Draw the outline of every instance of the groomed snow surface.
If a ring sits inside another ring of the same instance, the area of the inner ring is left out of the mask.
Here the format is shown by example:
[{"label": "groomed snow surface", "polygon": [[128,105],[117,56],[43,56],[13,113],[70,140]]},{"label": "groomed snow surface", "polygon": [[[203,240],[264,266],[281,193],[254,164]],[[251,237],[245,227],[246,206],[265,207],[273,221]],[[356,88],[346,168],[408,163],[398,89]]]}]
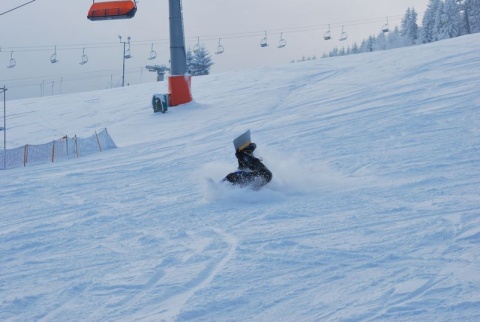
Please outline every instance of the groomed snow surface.
[{"label": "groomed snow surface", "polygon": [[[269,68],[193,78],[194,102],[171,109],[165,114],[152,112],[151,94],[167,92],[165,82],[75,94],[13,101],[7,101],[7,148],[48,142],[66,135],[87,136],[106,127],[119,148],[72,160],[0,171],[0,321],[480,321],[480,34],[397,50],[317,60]],[[274,173],[274,180],[260,192],[209,185],[207,178],[219,180],[236,166],[232,140],[249,128],[258,147],[256,153]]]}]

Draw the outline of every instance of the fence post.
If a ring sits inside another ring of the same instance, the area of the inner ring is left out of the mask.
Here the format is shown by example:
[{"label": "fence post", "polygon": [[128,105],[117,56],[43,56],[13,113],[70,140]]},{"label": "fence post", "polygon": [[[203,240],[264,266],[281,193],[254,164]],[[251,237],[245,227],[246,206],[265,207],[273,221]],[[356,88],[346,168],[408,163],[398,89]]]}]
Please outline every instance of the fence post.
[{"label": "fence post", "polygon": [[28,144],[26,144],[24,148],[24,167],[26,167],[28,151]]},{"label": "fence post", "polygon": [[54,162],[54,158],[55,148],[55,140],[53,140],[52,149],[52,162]]},{"label": "fence post", "polygon": [[76,157],[77,159],[79,155],[78,151],[77,138],[76,133],[74,138],[75,142],[75,151]]},{"label": "fence post", "polygon": [[95,130],[95,133],[99,149],[100,152],[102,152],[101,146],[97,132]]}]

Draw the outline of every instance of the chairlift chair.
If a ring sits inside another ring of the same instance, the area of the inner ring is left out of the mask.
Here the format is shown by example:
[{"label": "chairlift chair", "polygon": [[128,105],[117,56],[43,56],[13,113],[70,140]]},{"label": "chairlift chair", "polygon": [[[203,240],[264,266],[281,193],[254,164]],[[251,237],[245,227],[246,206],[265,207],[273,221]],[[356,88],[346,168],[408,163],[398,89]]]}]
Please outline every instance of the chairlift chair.
[{"label": "chairlift chair", "polygon": [[330,24],[329,27],[328,31],[324,33],[324,40],[330,40],[331,38]]},{"label": "chairlift chair", "polygon": [[55,45],[55,49],[53,54],[51,55],[50,60],[51,63],[56,63],[60,61],[57,58],[56,47]]},{"label": "chairlift chair", "polygon": [[286,41],[284,40],[282,36],[283,36],[283,34],[282,32],[280,36],[279,45],[278,44],[277,48],[284,48],[286,45]]},{"label": "chairlift chair", "polygon": [[344,31],[344,26],[342,26],[342,32],[339,40],[342,41],[346,40],[348,38],[348,34]]},{"label": "chairlift chair", "polygon": [[216,52],[214,53],[217,54],[222,54],[224,52],[224,48],[221,44],[221,40],[219,37],[219,41]]},{"label": "chairlift chair", "polygon": [[88,57],[85,53],[85,48],[83,48],[83,52],[81,60],[82,61],[78,64],[82,65],[86,64],[88,61]]},{"label": "chairlift chair", "polygon": [[108,1],[96,2],[93,0],[93,3],[88,13],[87,18],[92,21],[97,21],[117,19],[128,19],[133,18],[137,10],[136,2],[135,0],[113,1]]},{"label": "chairlift chair", "polygon": [[389,29],[388,18],[387,16],[387,20],[386,24],[384,24],[382,28],[382,32],[385,33],[389,32]]},{"label": "chairlift chair", "polygon": [[129,59],[133,57],[131,54],[130,48],[130,44],[128,44],[128,49],[126,49],[125,54],[125,59]]},{"label": "chairlift chair", "polygon": [[7,67],[8,68],[12,68],[16,66],[16,61],[13,57],[13,50],[11,53],[11,56],[9,64]]},{"label": "chairlift chair", "polygon": [[149,56],[148,60],[154,60],[157,56],[157,54],[155,50],[153,49],[154,45],[153,43],[151,46],[150,58]]},{"label": "chairlift chair", "polygon": [[193,48],[193,50],[192,50],[195,55],[199,50],[200,48],[199,36],[197,39],[197,43]]},{"label": "chairlift chair", "polygon": [[260,45],[262,47],[267,47],[268,45],[267,37],[267,33],[265,30],[265,37],[261,40]]},{"label": "chairlift chair", "polygon": [[133,57],[131,54],[130,45],[130,38],[131,40],[130,35],[128,38],[127,36],[128,42],[126,43],[128,46],[126,50],[125,49],[125,54],[124,58],[127,59],[129,59]]}]

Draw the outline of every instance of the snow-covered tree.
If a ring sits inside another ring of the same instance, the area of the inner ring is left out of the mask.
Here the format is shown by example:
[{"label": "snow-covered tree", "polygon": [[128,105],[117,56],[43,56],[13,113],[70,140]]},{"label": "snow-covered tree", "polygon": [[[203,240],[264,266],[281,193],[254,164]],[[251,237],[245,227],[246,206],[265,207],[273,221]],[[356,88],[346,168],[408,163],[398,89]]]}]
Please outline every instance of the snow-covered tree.
[{"label": "snow-covered tree", "polygon": [[[480,32],[480,0],[467,0],[469,1],[465,1],[463,10],[464,10],[464,12],[462,16],[462,23],[466,34],[466,27],[467,21],[470,28],[470,32],[472,33],[476,33]],[[464,16],[468,13],[468,17]]]},{"label": "snow-covered tree", "polygon": [[352,54],[356,54],[360,53],[359,47],[358,46],[356,42],[354,42],[351,48],[351,52]]},{"label": "snow-covered tree", "polygon": [[371,36],[368,39],[363,41],[361,45],[361,52],[370,52],[374,51],[374,49],[375,37]]},{"label": "snow-covered tree", "polygon": [[442,3],[441,0],[430,0],[426,10],[423,17],[423,22],[420,34],[420,39],[422,43],[427,43],[435,41],[437,34],[435,28],[436,27],[435,22],[435,18],[440,7]]},{"label": "snow-covered tree", "polygon": [[460,23],[460,17],[458,5],[456,4],[455,0],[446,0],[441,8],[441,11],[439,16],[440,18],[437,37],[438,40],[451,38],[456,37],[460,35],[459,29]]},{"label": "snow-covered tree", "polygon": [[443,10],[444,4],[441,0],[438,5],[437,10],[434,15],[434,19],[433,34],[434,36],[433,41],[437,41],[439,40],[439,36],[440,30],[446,19],[443,13]]},{"label": "snow-covered tree", "polygon": [[205,46],[199,46],[198,50],[194,54],[189,50],[187,53],[187,68],[189,72],[192,76],[208,75],[211,67],[214,64]]},{"label": "snow-covered tree", "polygon": [[388,34],[387,39],[387,49],[391,49],[398,48],[403,46],[401,40],[400,31],[397,25],[395,27],[392,32],[391,30]]},{"label": "snow-covered tree", "polygon": [[374,43],[373,44],[373,51],[386,50],[387,48],[387,40],[385,34],[382,32],[380,32],[376,38]]},{"label": "snow-covered tree", "polygon": [[414,8],[408,8],[401,22],[401,28],[400,32],[405,41],[405,45],[414,45],[417,41],[418,36],[418,32],[417,17],[418,15]]},{"label": "snow-covered tree", "polygon": [[188,72],[190,73],[190,69],[192,65],[193,59],[194,57],[192,51],[189,49],[186,53],[186,63]]},{"label": "snow-covered tree", "polygon": [[334,57],[338,56],[338,48],[336,47],[332,49],[329,54],[329,57]]}]

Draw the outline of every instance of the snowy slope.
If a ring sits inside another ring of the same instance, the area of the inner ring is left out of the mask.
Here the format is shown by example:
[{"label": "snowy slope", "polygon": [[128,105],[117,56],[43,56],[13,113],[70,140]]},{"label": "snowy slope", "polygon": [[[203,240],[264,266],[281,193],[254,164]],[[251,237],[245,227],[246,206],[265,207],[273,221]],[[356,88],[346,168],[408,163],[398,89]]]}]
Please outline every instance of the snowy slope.
[{"label": "snowy slope", "polygon": [[[7,102],[8,147],[44,143],[66,134],[87,136],[106,127],[119,148],[77,159],[0,172],[0,321],[11,321],[477,321],[480,317],[480,34],[427,45],[390,51],[320,60],[262,69],[193,78],[194,102],[162,114],[154,114],[150,105],[151,94],[165,92],[165,84],[148,84],[110,90]],[[232,139],[250,128],[259,153],[274,174],[273,182],[260,191],[208,187],[205,178],[219,179],[236,167]]]}]

